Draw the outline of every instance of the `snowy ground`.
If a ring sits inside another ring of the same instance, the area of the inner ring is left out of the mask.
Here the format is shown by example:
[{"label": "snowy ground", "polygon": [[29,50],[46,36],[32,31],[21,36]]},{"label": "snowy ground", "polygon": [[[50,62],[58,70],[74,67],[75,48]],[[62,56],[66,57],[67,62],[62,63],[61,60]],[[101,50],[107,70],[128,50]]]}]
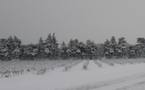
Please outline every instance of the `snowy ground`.
[{"label": "snowy ground", "polygon": [[[116,61],[112,60],[89,60],[91,61],[86,60],[70,61],[66,60],[68,61],[61,61],[57,62],[53,61],[54,62],[48,63],[51,65],[46,64],[46,61],[45,64],[41,62],[42,65],[40,67],[40,62],[34,65],[35,69],[31,69],[30,70],[30,72],[34,72],[33,73],[22,73],[22,75],[6,78],[0,78],[0,90],[145,90],[145,65],[144,60],[120,60]],[[23,72],[28,72],[29,70],[26,69],[21,67],[21,69],[25,69],[24,70]],[[16,71],[16,61],[13,66]],[[31,68],[32,68],[31,65],[28,65],[27,68]],[[7,64],[10,68],[11,68],[11,65]],[[37,69],[38,65],[41,69]],[[10,71],[9,75],[13,74]],[[3,63],[3,69],[5,66]],[[0,66],[0,71],[2,67],[2,66]],[[49,68],[53,67],[53,69]]]}]

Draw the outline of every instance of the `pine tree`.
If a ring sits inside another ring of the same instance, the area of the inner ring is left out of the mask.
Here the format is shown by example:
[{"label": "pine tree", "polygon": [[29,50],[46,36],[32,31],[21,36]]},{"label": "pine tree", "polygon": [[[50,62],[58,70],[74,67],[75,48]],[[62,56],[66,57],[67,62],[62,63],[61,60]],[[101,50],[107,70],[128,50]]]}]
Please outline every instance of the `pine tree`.
[{"label": "pine tree", "polygon": [[52,45],[53,51],[52,49],[53,55],[52,57],[57,58],[58,56],[59,49],[58,48],[58,41],[56,39],[55,33],[53,33],[52,38]]},{"label": "pine tree", "polygon": [[104,43],[104,56],[107,58],[111,58],[110,50],[111,46],[110,41],[107,39]]},{"label": "pine tree", "polygon": [[9,53],[7,45],[7,39],[0,39],[0,59],[2,60],[6,60],[9,54]]},{"label": "pine tree", "polygon": [[78,41],[77,39],[73,40],[71,39],[68,44],[68,48],[67,52],[68,54],[71,58],[75,58],[76,56],[76,52]]},{"label": "pine tree", "polygon": [[18,37],[14,36],[13,42],[14,48],[12,52],[12,58],[15,59],[19,59],[21,55],[21,41]]},{"label": "pine tree", "polygon": [[60,47],[60,57],[64,59],[68,58],[67,48],[68,50],[66,43],[64,42],[63,41]]},{"label": "pine tree", "polygon": [[40,59],[45,58],[45,54],[44,49],[45,49],[44,42],[41,36],[38,43],[38,48],[37,46],[38,50],[38,58],[42,58]]},{"label": "pine tree", "polygon": [[45,46],[44,51],[46,56],[52,59],[55,58],[59,57],[58,56],[58,50],[59,52],[58,46],[58,42],[57,42],[55,34],[53,32],[52,36],[50,33],[48,36],[46,40],[45,41],[44,48]]},{"label": "pine tree", "polygon": [[116,38],[113,36],[112,35],[110,42],[110,47],[111,45],[110,51],[111,57],[116,57],[116,51],[117,45]]},{"label": "pine tree", "polygon": [[145,38],[139,37],[141,38],[137,38],[137,42],[136,46],[137,50],[137,56],[140,57],[145,57]]},{"label": "pine tree", "polygon": [[78,47],[78,52],[77,50],[78,56],[78,58],[84,59],[86,55],[86,46],[83,42],[79,42]]},{"label": "pine tree", "polygon": [[97,58],[97,48],[98,50],[97,46],[93,41],[87,40],[86,43],[87,54],[88,58],[92,59]]},{"label": "pine tree", "polygon": [[118,48],[119,48],[117,52],[121,54],[120,55],[119,57],[127,58],[128,57],[128,53],[129,47],[130,46],[127,42],[124,37],[122,37],[118,39]]}]

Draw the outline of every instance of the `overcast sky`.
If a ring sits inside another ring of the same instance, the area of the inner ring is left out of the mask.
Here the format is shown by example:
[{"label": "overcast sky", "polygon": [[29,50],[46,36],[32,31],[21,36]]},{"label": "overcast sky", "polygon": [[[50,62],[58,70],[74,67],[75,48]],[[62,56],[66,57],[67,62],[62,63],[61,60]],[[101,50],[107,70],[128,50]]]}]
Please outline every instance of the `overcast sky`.
[{"label": "overcast sky", "polygon": [[24,44],[25,43],[37,42],[38,38],[42,36],[43,38],[47,38],[48,33],[52,32],[56,33],[57,38],[61,41],[67,41],[72,38],[77,38],[83,41],[89,39],[93,40],[98,43],[104,42],[106,38],[110,38],[112,36],[116,36],[117,38],[123,36],[131,43],[135,43],[136,39],[136,37],[145,37],[145,0],[0,0],[0,38],[4,38],[9,36],[10,35],[15,35],[22,39]]}]

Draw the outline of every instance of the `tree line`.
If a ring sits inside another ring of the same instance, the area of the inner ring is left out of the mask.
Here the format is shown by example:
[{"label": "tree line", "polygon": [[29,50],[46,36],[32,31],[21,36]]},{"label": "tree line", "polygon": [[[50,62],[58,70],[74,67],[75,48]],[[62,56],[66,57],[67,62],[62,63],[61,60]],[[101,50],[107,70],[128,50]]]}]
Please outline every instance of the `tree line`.
[{"label": "tree line", "polygon": [[51,32],[45,40],[44,41],[41,37],[39,40],[37,44],[28,44],[26,45],[22,44],[22,42],[19,38],[15,36],[13,37],[11,36],[7,38],[0,39],[0,60],[10,60],[14,59],[25,60],[46,59],[98,59],[105,58],[109,59],[116,58],[144,58],[145,56],[145,38],[142,37],[138,38],[137,39],[136,44],[133,45],[128,43],[125,38],[126,37],[121,37],[117,40],[113,35],[110,39],[107,39],[104,43],[98,44],[90,40],[88,40],[85,42],[80,41],[77,39],[71,39],[67,44],[66,42],[58,43],[58,41],[56,38],[55,33],[51,34]]}]

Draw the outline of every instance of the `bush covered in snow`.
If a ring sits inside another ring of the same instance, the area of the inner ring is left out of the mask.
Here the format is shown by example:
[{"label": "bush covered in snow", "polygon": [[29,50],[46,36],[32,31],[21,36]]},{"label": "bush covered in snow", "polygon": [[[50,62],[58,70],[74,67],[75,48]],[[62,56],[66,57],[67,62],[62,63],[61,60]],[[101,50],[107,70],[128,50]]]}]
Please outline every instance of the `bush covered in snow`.
[{"label": "bush covered in snow", "polygon": [[63,42],[62,44],[58,43],[58,41],[54,33],[52,35],[51,32],[45,40],[44,41],[41,37],[38,43],[34,44],[23,45],[21,40],[17,37],[16,36],[7,38],[5,39],[0,39],[0,60],[7,60],[18,59],[23,60],[23,59],[27,60],[40,59],[100,59],[105,57],[106,58],[112,59],[113,58],[144,58],[145,56],[145,38],[137,38],[137,43],[134,45],[129,44],[125,39],[124,37],[119,38],[117,42],[116,38],[113,36],[110,40],[106,40],[104,43],[100,44],[97,44],[94,42],[90,40],[87,40],[86,43],[82,42],[77,39],[72,39],[67,43]]}]

